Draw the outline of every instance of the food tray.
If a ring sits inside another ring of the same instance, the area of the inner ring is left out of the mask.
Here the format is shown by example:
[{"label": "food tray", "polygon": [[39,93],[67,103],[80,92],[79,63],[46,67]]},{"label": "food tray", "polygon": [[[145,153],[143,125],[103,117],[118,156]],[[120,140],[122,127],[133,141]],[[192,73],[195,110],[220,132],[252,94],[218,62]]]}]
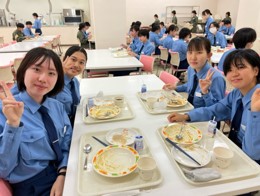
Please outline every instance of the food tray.
[{"label": "food tray", "polygon": [[[217,131],[215,138],[215,142],[214,146],[222,146],[227,147],[234,152],[234,156],[232,160],[231,164],[228,168],[224,169],[220,169],[215,165],[213,160],[207,165],[204,167],[217,169],[221,173],[222,177],[218,179],[206,182],[195,182],[186,177],[183,172],[182,168],[188,168],[176,162],[171,154],[171,150],[172,146],[166,141],[161,133],[162,127],[157,130],[157,134],[172,164],[176,166],[184,179],[189,183],[193,185],[199,186],[224,183],[225,182],[230,182],[253,177],[258,175],[260,172],[260,168],[258,164],[247,156],[243,151],[232,142],[221,132]],[[207,123],[190,123],[192,124],[202,130],[203,130],[207,127]]]},{"label": "food tray", "polygon": [[83,122],[85,122],[87,124],[93,124],[106,122],[110,122],[117,121],[126,120],[134,118],[134,114],[126,98],[122,95],[108,95],[98,99],[105,99],[113,101],[114,98],[118,96],[123,97],[124,97],[124,102],[123,107],[120,107],[121,111],[120,114],[113,118],[105,119],[95,119],[91,117],[89,116],[91,115],[86,116],[87,100],[89,99],[84,99],[83,104]]},{"label": "food tray", "polygon": [[[97,138],[108,144],[105,138],[106,134],[109,130],[106,131],[98,132],[92,132],[82,135],[80,139],[79,152],[78,169],[77,184],[77,188],[79,195],[100,195],[114,192],[130,190],[135,189],[143,189],[154,186],[159,185],[162,181],[162,177],[159,169],[157,168],[152,180],[148,181],[145,181],[141,179],[138,173],[138,169],[133,172],[132,173],[122,177],[114,178],[106,177],[98,174],[92,167],[92,160],[97,151],[105,147],[94,139],[93,140],[92,136],[98,137]],[[92,146],[92,150],[88,157],[88,170],[83,170],[83,167],[86,155],[84,154],[83,149],[84,145],[88,143]],[[144,152],[140,156],[153,156],[150,152],[148,144],[144,137]],[[141,134],[140,130],[135,128],[131,128],[134,129]]]},{"label": "food tray", "polygon": [[[140,92],[138,92],[137,95],[138,98],[141,103],[147,112],[151,114],[162,114],[176,112],[186,112],[191,110],[194,109],[193,105],[188,102],[186,105],[179,107],[171,107],[159,108],[155,108],[153,109],[149,107],[146,101],[147,100],[142,99],[142,93]],[[158,98],[163,95],[161,94],[162,90],[161,90],[155,90],[151,91],[147,91],[147,93],[151,93],[154,96],[158,97]],[[175,91],[172,91],[173,94],[183,97],[181,94]]]}]

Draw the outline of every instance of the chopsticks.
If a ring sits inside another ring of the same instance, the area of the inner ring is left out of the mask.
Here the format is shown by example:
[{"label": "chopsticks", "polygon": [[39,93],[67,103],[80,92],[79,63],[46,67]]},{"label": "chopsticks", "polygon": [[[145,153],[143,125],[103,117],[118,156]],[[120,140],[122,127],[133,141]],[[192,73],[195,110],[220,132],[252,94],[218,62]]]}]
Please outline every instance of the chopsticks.
[{"label": "chopsticks", "polygon": [[168,138],[166,138],[167,143],[168,142],[180,151],[189,158],[200,166],[202,165],[198,162],[191,156],[186,152],[179,146]]},{"label": "chopsticks", "polygon": [[108,145],[99,139],[94,136],[91,137],[100,143],[104,146],[107,147],[105,146],[109,146]]}]

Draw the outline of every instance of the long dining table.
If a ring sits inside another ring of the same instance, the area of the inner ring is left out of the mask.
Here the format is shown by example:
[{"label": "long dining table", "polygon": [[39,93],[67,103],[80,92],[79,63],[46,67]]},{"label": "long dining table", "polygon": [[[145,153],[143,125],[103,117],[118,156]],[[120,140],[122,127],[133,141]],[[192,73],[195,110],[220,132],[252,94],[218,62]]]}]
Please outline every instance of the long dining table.
[{"label": "long dining table", "polygon": [[12,44],[8,46],[1,48],[0,49],[0,53],[14,53],[23,52],[27,52],[32,49],[38,47],[43,47],[45,42],[17,42],[19,43]]},{"label": "long dining table", "polygon": [[[84,172],[82,167],[78,167],[80,153],[84,153],[79,148],[80,138],[86,134],[92,132],[98,133],[107,130],[115,129],[121,127],[135,127],[141,130],[145,139],[147,140],[152,154],[163,177],[163,182],[155,187],[148,187],[148,189],[141,190],[140,195],[181,195],[179,196],[188,195],[235,195],[257,190],[260,190],[260,177],[259,175],[246,179],[242,179],[233,181],[231,180],[217,184],[197,186],[187,182],[180,173],[176,165],[172,163],[158,138],[157,132],[158,128],[168,124],[167,114],[152,115],[145,110],[138,99],[137,94],[141,89],[142,84],[145,83],[148,91],[156,90],[160,90],[164,84],[156,75],[141,75],[137,76],[130,76],[118,77],[100,78],[82,79],[80,83],[81,103],[78,107],[75,120],[73,134],[69,156],[68,165],[63,194],[64,196],[79,195],[77,182],[82,180],[78,178],[78,173],[80,169]],[[83,107],[82,100],[87,97],[95,97],[99,91],[103,91],[104,95],[123,94],[133,111],[135,116],[133,119],[127,120],[93,124],[85,124],[83,121]],[[196,124],[202,129],[207,129],[207,122],[201,122]],[[219,132],[220,136],[225,137],[222,133]],[[90,159],[94,155],[90,153]],[[100,184],[100,190],[102,190],[102,184]],[[123,193],[120,195],[128,195]],[[83,194],[88,196],[88,193]],[[99,182],[93,182],[93,184]]]}]

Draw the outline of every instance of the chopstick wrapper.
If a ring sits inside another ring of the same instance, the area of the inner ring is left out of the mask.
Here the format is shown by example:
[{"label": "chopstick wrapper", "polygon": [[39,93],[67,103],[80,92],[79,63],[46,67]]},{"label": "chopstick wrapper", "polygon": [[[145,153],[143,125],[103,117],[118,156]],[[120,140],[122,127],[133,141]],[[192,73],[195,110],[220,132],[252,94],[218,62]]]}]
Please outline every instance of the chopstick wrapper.
[{"label": "chopstick wrapper", "polygon": [[183,171],[186,176],[186,177],[195,182],[205,182],[220,178],[221,178],[221,173],[215,169],[211,168],[202,168],[191,170],[189,170],[182,168]]}]

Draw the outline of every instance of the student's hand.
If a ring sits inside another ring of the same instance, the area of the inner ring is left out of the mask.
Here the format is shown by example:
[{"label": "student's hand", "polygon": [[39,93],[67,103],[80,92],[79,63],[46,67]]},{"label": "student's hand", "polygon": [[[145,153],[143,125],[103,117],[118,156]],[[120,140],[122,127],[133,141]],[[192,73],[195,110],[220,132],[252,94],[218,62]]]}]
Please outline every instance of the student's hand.
[{"label": "student's hand", "polygon": [[200,87],[202,95],[203,94],[207,94],[208,92],[209,87],[211,86],[212,80],[211,82],[214,73],[215,73],[214,71],[210,69],[211,70],[208,70],[207,74],[205,79],[200,79],[199,82]]},{"label": "student's hand", "polygon": [[5,83],[6,82],[1,81],[0,83],[3,89],[3,92],[0,92],[0,98],[2,101],[2,110],[7,120],[6,122],[11,126],[16,127],[18,127],[20,123],[21,117],[23,113],[24,109],[24,105],[23,102],[16,101],[13,96],[9,89]]},{"label": "student's hand", "polygon": [[251,111],[254,112],[259,112],[260,110],[260,88],[256,89],[251,98]]},{"label": "student's hand", "polygon": [[163,87],[164,90],[175,90],[177,85],[177,83],[171,84],[170,82],[169,84],[165,84]]},{"label": "student's hand", "polygon": [[133,57],[137,56],[137,54],[131,51],[128,51],[128,54],[131,56],[135,56]]},{"label": "student's hand", "polygon": [[172,123],[173,122],[179,122],[188,121],[189,119],[189,118],[188,114],[181,114],[177,113],[173,113],[171,114],[167,117],[168,121]]},{"label": "student's hand", "polygon": [[59,175],[53,185],[51,189],[50,196],[62,196],[64,185],[65,180],[65,176],[61,175]]},{"label": "student's hand", "polygon": [[93,36],[89,34],[88,39],[91,39],[92,37]]}]

